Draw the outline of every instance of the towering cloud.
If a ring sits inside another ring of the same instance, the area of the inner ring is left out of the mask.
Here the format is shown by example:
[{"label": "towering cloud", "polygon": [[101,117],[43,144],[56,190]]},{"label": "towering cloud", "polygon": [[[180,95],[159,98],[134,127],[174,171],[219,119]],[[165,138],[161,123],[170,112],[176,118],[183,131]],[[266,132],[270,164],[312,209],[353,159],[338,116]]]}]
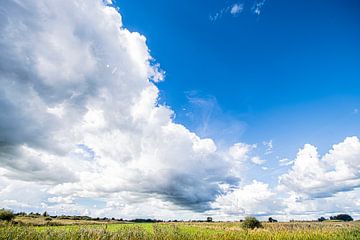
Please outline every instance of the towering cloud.
[{"label": "towering cloud", "polygon": [[210,203],[222,192],[219,183],[237,184],[238,180],[229,174],[230,164],[218,155],[215,143],[210,139],[202,139],[181,125],[173,123],[173,111],[157,102],[159,91],[155,84],[164,78],[157,65],[152,65],[145,37],[135,32],[130,32],[122,26],[121,16],[114,8],[99,0],[51,1],[41,1],[35,0],[2,2],[0,9],[0,110],[0,152],[1,182],[12,185],[20,181],[35,182],[47,194],[51,194],[48,202],[53,203],[65,198],[67,203],[75,201],[77,197],[103,197],[114,198],[121,193],[143,197],[154,197],[183,207],[202,211],[208,209]]},{"label": "towering cloud", "polygon": [[320,157],[317,150],[314,146],[307,144],[299,152],[290,171],[280,177],[280,183],[284,186],[300,194],[305,198],[319,198],[332,196],[339,192],[352,190],[355,188],[360,187],[360,140],[356,137],[348,137],[342,142],[333,146],[333,148],[326,154],[322,157]]}]

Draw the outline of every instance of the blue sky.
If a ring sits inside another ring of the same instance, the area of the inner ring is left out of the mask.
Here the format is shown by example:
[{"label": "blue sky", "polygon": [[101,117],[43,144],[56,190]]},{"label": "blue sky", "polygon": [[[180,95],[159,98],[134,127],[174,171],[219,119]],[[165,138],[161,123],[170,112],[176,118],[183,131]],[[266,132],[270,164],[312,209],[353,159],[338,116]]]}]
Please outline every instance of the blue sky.
[{"label": "blue sky", "polygon": [[[152,55],[166,72],[166,81],[158,84],[161,94],[161,101],[169,105],[176,113],[175,120],[196,131],[204,124],[197,117],[189,117],[191,110],[202,111],[200,106],[192,107],[188,96],[216,102],[216,107],[222,109],[212,113],[208,121],[239,121],[242,125],[241,131],[233,131],[228,138],[255,143],[272,140],[278,157],[293,157],[306,142],[317,145],[321,153],[326,152],[331,146],[348,136],[359,135],[360,131],[358,108],[360,108],[360,32],[359,28],[360,20],[359,12],[360,4],[356,1],[264,1],[259,15],[254,12],[257,4],[263,1],[135,1],[117,0],[115,4],[119,6],[124,19],[124,23],[130,30],[142,32],[146,37]],[[233,16],[228,9],[214,21],[210,17],[235,4],[242,5],[242,11]],[[203,137],[217,138],[215,130],[209,133],[198,131]],[[209,104],[205,104],[205,112],[209,112]]]},{"label": "blue sky", "polygon": [[0,206],[20,211],[46,211],[53,215],[68,214],[129,218],[198,219],[212,216],[219,220],[237,220],[247,215],[253,215],[264,219],[270,215],[280,220],[299,219],[315,219],[337,213],[348,213],[360,220],[360,90],[360,3],[356,1],[291,1],[257,0],[178,1],[90,0],[84,1],[28,0],[24,1],[7,1],[0,6],[0,154]]}]

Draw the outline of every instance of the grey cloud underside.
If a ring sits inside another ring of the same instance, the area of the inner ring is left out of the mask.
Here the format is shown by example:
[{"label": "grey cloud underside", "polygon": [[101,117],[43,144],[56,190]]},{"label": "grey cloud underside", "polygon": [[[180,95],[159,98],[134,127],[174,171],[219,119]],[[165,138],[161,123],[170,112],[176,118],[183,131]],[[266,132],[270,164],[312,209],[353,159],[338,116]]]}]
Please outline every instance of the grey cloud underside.
[{"label": "grey cloud underside", "polygon": [[217,151],[212,139],[201,139],[181,125],[172,122],[172,110],[157,103],[158,89],[151,79],[157,81],[161,76],[156,66],[150,64],[151,58],[143,36],[137,33],[132,33],[122,27],[121,16],[115,9],[98,0],[84,1],[43,1],[33,0],[17,1],[5,0],[0,7],[0,153],[0,167],[3,171],[0,177],[7,181],[16,180],[34,182],[40,186],[46,185],[49,192],[66,196],[97,196],[126,191],[155,195],[183,207],[201,211],[209,209],[209,203],[222,193],[219,184],[224,182],[236,186],[239,180],[230,173],[231,166]]}]

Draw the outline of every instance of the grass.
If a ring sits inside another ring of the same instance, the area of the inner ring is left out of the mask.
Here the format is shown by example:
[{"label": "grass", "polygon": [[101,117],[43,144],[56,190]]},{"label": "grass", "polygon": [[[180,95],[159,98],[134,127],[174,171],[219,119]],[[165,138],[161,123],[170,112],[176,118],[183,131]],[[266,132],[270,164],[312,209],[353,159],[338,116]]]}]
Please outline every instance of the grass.
[{"label": "grass", "polygon": [[360,239],[360,222],[302,222],[280,223],[262,223],[263,228],[259,229],[249,230],[244,229],[239,222],[213,223],[182,222],[176,223],[119,223],[103,222],[99,224],[88,224],[84,221],[73,224],[69,224],[62,222],[63,226],[25,226],[6,224],[0,225],[0,239],[17,240],[28,240],[45,239],[49,240],[62,239],[66,240],[71,239],[80,239],[84,240],[91,239],[107,240],[118,239],[138,240],[147,239],[166,240],[189,239],[203,240],[207,239],[212,240],[218,239],[233,240],[258,240],[262,239],[277,240],[323,239],[328,240],[332,239],[353,240]]}]

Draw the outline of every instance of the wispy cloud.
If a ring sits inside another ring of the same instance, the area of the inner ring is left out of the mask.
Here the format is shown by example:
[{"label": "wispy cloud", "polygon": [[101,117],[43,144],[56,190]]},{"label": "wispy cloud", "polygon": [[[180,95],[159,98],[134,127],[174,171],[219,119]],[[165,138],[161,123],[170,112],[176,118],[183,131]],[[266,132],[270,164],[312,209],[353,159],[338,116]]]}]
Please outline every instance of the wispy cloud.
[{"label": "wispy cloud", "polygon": [[234,4],[231,8],[230,13],[235,16],[236,15],[239,13],[241,13],[243,10],[243,4],[239,4],[238,3]]},{"label": "wispy cloud", "polygon": [[263,141],[263,144],[266,148],[265,155],[268,155],[272,153],[273,147],[273,141],[271,140],[267,141]]},{"label": "wispy cloud", "polygon": [[[244,3],[236,2],[238,3],[234,3],[228,4],[213,14],[212,13],[209,17],[210,22],[215,22],[220,19],[226,16],[228,16],[235,17],[244,12],[245,8],[245,4]],[[248,10],[249,11],[253,14],[260,15],[267,0],[254,0],[253,3],[252,8],[250,3],[249,5]]]},{"label": "wispy cloud", "polygon": [[262,9],[266,1],[267,0],[259,0],[261,1],[256,1],[252,9],[253,13],[254,13],[258,15],[260,15],[262,11]]},{"label": "wispy cloud", "polygon": [[235,4],[225,6],[225,7],[216,12],[215,14],[211,15],[210,14],[209,20],[212,22],[214,22],[221,18],[225,15],[227,15],[236,16],[242,12],[244,8],[244,4],[240,3],[233,3]]},{"label": "wispy cloud", "polygon": [[251,158],[251,160],[254,164],[259,165],[261,165],[265,163],[266,162],[263,158],[262,160],[259,156],[255,156]]}]

